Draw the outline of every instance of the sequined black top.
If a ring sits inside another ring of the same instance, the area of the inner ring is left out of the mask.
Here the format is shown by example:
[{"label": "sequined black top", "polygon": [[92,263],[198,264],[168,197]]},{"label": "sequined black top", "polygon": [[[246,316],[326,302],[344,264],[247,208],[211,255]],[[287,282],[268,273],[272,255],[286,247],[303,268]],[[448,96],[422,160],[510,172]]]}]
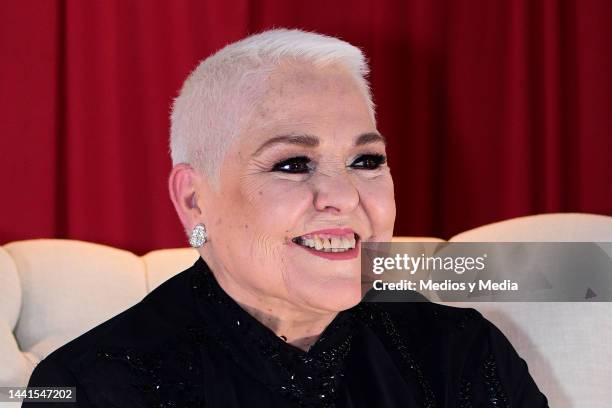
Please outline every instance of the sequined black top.
[{"label": "sequined black top", "polygon": [[[37,366],[28,386],[76,386],[77,407],[152,407],[165,408],[210,407],[239,408],[248,407],[395,408],[426,407],[547,407],[547,401],[530,376],[526,366],[500,331],[475,310],[449,307],[428,302],[378,303],[365,302],[338,314],[307,353],[286,343],[245,311],[222,290],[204,261],[200,258],[192,267],[165,282],[134,306],[55,351]],[[53,404],[25,402],[22,407],[42,408]]]}]

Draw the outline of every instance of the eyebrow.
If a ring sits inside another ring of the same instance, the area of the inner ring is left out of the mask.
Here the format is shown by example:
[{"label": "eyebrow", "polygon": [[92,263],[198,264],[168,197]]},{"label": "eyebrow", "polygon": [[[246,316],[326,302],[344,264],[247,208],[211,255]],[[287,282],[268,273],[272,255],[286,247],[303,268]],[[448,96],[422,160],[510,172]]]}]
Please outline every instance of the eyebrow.
[{"label": "eyebrow", "polygon": [[[291,134],[289,135],[279,135],[267,140],[253,153],[253,156],[257,156],[264,150],[274,145],[281,144],[289,144],[298,145],[311,148],[319,146],[319,138],[313,135],[307,134]],[[387,143],[386,138],[382,135],[376,132],[368,132],[359,135],[355,141],[354,146],[360,146],[373,143],[382,142],[386,147]]]}]

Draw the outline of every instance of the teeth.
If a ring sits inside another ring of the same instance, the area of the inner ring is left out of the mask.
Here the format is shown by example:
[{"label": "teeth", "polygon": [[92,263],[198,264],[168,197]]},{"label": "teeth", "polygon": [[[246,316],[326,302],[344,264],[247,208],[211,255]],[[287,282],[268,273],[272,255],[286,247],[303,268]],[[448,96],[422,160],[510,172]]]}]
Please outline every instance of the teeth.
[{"label": "teeth", "polygon": [[300,236],[293,241],[301,245],[325,252],[344,252],[354,248],[356,244],[355,236],[353,235],[349,237],[346,236],[342,237],[335,236],[329,237],[323,237],[317,236],[305,238]]},{"label": "teeth", "polygon": [[324,239],[322,240],[323,244],[323,249],[331,249],[331,243],[329,239]]},{"label": "teeth", "polygon": [[347,238],[343,237],[342,236],[340,246],[346,248],[354,247],[354,243],[352,246],[351,244]]},{"label": "teeth", "polygon": [[315,249],[318,250],[324,249],[323,248],[323,243],[321,239],[319,238],[315,238],[314,241],[315,245]]},{"label": "teeth", "polygon": [[336,249],[341,247],[341,242],[342,242],[341,238],[333,237],[331,240],[331,248],[332,248]]}]

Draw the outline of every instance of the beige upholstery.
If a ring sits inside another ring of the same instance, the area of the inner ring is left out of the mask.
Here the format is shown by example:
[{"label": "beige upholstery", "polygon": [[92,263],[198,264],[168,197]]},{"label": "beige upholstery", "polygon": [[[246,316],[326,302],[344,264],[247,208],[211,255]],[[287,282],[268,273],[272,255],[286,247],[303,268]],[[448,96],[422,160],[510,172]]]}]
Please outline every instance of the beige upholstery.
[{"label": "beige upholstery", "polygon": [[144,263],[146,273],[147,291],[149,292],[175,274],[192,266],[199,256],[196,250],[189,248],[180,248],[176,249],[169,249],[153,251],[143,256],[142,259]]},{"label": "beige upholstery", "polygon": [[[42,239],[16,242],[0,247],[0,386],[25,386],[34,367],[40,360],[57,348],[140,301],[148,292],[170,277],[193,264],[198,256],[197,251],[190,248],[155,251],[141,257],[127,251],[97,244],[71,240]],[[1,402],[0,407],[16,405]]]},{"label": "beige upholstery", "polygon": [[17,324],[22,304],[22,290],[16,265],[11,256],[4,248],[0,247],[0,386],[17,385],[21,385],[26,383],[28,379],[29,373],[35,363],[29,359],[26,353],[22,353],[16,340],[13,333]]},{"label": "beige upholstery", "polygon": [[[0,386],[25,386],[35,364],[58,347],[136,303],[162,282],[191,265],[197,258],[197,252],[190,248],[159,250],[140,257],[126,251],[102,245],[77,241],[44,239],[15,242],[0,247]],[[534,378],[549,398],[551,407],[607,407],[612,399],[612,318],[612,305],[605,303],[529,303],[480,303],[473,305],[504,331],[519,353],[527,360]],[[451,241],[612,241],[612,217],[578,214],[550,214],[514,219],[478,228],[453,237]],[[441,239],[427,237],[395,237],[394,242],[445,242]],[[0,408],[17,405],[0,403]]]},{"label": "beige upholstery", "polygon": [[490,224],[461,233],[452,237],[449,241],[466,242],[576,242],[582,241],[589,242],[612,242],[612,217],[592,214],[574,213],[555,213],[522,217]]},{"label": "beige upholstery", "polygon": [[[532,375],[543,392],[548,396],[550,407],[608,408],[612,402],[612,303],[533,302],[529,303],[481,303],[450,305],[475,307],[504,332],[519,353],[528,363]],[[547,214],[517,218],[484,226],[459,234],[449,241],[458,242],[612,242],[612,217],[587,214]]]},{"label": "beige upholstery", "polygon": [[446,242],[442,239],[433,237],[412,237],[400,236],[397,236],[393,237],[392,242]]}]

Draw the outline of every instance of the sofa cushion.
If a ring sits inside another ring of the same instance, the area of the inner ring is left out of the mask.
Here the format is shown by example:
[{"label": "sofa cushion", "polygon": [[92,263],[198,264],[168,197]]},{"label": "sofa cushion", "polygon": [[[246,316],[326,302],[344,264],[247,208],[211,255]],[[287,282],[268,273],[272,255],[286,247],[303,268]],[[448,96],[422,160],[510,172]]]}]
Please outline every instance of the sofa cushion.
[{"label": "sofa cushion", "polygon": [[21,290],[21,310],[19,319],[14,329],[14,335],[21,350],[36,363],[52,351],[88,330],[133,305],[146,295],[146,286],[143,261],[130,252],[102,245],[72,240],[42,240],[17,241],[4,246],[12,258],[18,271]]},{"label": "sofa cushion", "polygon": [[19,385],[26,383],[30,372],[34,365],[19,348],[13,332],[19,319],[20,310],[22,305],[22,290],[16,266],[10,254],[0,246],[0,351],[0,368],[0,385],[14,384]]},{"label": "sofa cushion", "polygon": [[[518,352],[529,364],[530,373],[542,391],[549,399],[550,407],[578,407],[601,408],[607,407],[611,398],[612,368],[607,362],[612,361],[612,348],[608,339],[612,338],[612,303],[536,302],[527,303],[519,302],[477,302],[473,303],[449,303],[450,305],[476,308],[504,332]],[[560,214],[545,214],[518,218],[487,225],[456,235],[450,242],[612,242],[612,217],[590,214],[564,213]]]},{"label": "sofa cushion", "polygon": [[180,272],[189,268],[195,263],[199,256],[198,250],[191,248],[177,248],[175,249],[166,249],[153,251],[148,253],[142,257],[145,267],[148,293],[171,277]]},{"label": "sofa cushion", "polygon": [[577,242],[581,241],[588,242],[612,242],[612,217],[594,214],[572,213],[555,213],[521,217],[489,224],[463,232],[451,238],[449,242],[539,242]]}]

